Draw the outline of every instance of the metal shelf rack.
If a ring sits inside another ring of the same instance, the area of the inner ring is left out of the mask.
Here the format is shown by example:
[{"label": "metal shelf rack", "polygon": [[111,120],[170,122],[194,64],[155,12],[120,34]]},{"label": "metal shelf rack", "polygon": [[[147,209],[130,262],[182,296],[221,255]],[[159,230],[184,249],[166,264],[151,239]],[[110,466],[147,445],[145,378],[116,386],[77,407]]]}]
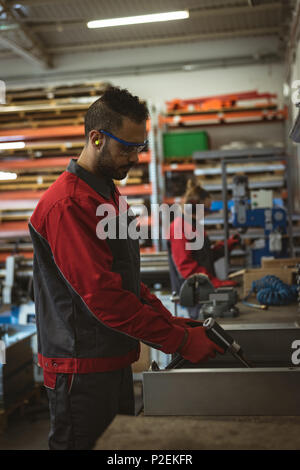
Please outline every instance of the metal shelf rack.
[{"label": "metal shelf rack", "polygon": [[[215,159],[217,158],[221,160],[222,176],[222,197],[224,212],[224,224],[225,268],[225,273],[227,277],[230,268],[229,259],[229,254],[227,245],[227,241],[229,237],[229,227],[228,194],[229,185],[227,183],[227,165],[235,163],[263,162],[285,161],[286,169],[287,191],[288,195],[287,202],[287,208],[288,232],[290,256],[294,256],[293,236],[292,213],[292,206],[290,190],[291,186],[290,181],[290,174],[288,166],[288,157],[284,154],[282,149],[274,148],[267,148],[257,149],[228,150],[212,152],[195,152],[193,157],[196,161],[200,159]],[[265,182],[264,187],[269,187]]]}]

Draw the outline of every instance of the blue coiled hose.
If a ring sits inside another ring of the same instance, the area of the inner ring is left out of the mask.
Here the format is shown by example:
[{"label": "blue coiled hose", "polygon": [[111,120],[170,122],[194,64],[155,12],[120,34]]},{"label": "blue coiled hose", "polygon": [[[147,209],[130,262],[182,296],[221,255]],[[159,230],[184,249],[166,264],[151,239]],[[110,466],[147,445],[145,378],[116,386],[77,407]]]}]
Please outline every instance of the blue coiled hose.
[{"label": "blue coiled hose", "polygon": [[275,276],[271,275],[266,275],[262,279],[252,282],[251,293],[256,292],[257,294],[257,299],[260,304],[269,305],[286,305],[292,302],[297,300],[297,286],[295,285],[290,286],[281,281],[280,279]]}]

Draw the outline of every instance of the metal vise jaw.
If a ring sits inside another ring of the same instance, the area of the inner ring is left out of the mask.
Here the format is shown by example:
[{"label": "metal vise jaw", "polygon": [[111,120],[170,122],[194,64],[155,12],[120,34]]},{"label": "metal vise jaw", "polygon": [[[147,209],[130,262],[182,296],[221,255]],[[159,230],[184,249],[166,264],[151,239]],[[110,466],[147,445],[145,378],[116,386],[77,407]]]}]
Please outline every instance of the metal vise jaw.
[{"label": "metal vise jaw", "polygon": [[194,274],[187,279],[182,285],[179,294],[179,304],[186,307],[193,307],[199,304],[199,318],[204,319],[208,317],[232,317],[237,316],[239,312],[235,305],[238,300],[238,298],[236,290],[230,287],[226,287],[215,289],[209,279],[204,274]]},{"label": "metal vise jaw", "polygon": [[225,287],[216,289],[214,293],[209,295],[209,302],[203,304],[199,312],[204,319],[210,317],[234,317],[238,316],[239,312],[238,308],[234,305],[238,302],[238,297],[237,293],[235,289],[231,287]]}]

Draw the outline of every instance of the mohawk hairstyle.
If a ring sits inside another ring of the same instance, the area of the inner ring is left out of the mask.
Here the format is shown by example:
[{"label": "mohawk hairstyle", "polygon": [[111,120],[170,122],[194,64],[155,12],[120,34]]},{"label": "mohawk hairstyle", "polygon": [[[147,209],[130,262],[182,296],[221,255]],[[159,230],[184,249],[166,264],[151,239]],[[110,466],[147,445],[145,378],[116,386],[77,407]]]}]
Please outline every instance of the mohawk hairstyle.
[{"label": "mohawk hairstyle", "polygon": [[87,142],[89,137],[89,132],[94,129],[98,130],[101,129],[111,132],[118,130],[122,125],[122,118],[127,117],[136,123],[139,124],[147,120],[149,113],[148,109],[145,103],[136,96],[131,95],[128,90],[117,87],[110,86],[88,109],[85,118],[85,135]]}]

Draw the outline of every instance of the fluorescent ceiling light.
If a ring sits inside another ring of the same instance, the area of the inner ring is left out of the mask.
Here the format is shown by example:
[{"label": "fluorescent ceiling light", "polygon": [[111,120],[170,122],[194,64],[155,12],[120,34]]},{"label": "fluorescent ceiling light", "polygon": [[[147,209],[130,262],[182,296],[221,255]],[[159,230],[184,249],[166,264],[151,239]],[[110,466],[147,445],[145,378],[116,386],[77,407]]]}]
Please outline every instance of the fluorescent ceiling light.
[{"label": "fluorescent ceiling light", "polygon": [[144,15],[128,17],[99,20],[91,21],[87,23],[88,28],[96,28],[128,25],[137,24],[157,22],[184,19],[189,18],[189,13],[186,9],[182,11],[176,11],[163,13]]},{"label": "fluorescent ceiling light", "polygon": [[15,173],[5,172],[1,172],[0,170],[0,180],[12,180],[17,178],[17,174]]},{"label": "fluorescent ceiling light", "polygon": [[0,150],[13,149],[20,149],[25,147],[25,143],[23,142],[10,142],[6,143],[0,143]]},{"label": "fluorescent ceiling light", "polygon": [[182,67],[183,69],[183,70],[187,71],[191,71],[195,69],[197,67],[193,64],[187,64]]}]

